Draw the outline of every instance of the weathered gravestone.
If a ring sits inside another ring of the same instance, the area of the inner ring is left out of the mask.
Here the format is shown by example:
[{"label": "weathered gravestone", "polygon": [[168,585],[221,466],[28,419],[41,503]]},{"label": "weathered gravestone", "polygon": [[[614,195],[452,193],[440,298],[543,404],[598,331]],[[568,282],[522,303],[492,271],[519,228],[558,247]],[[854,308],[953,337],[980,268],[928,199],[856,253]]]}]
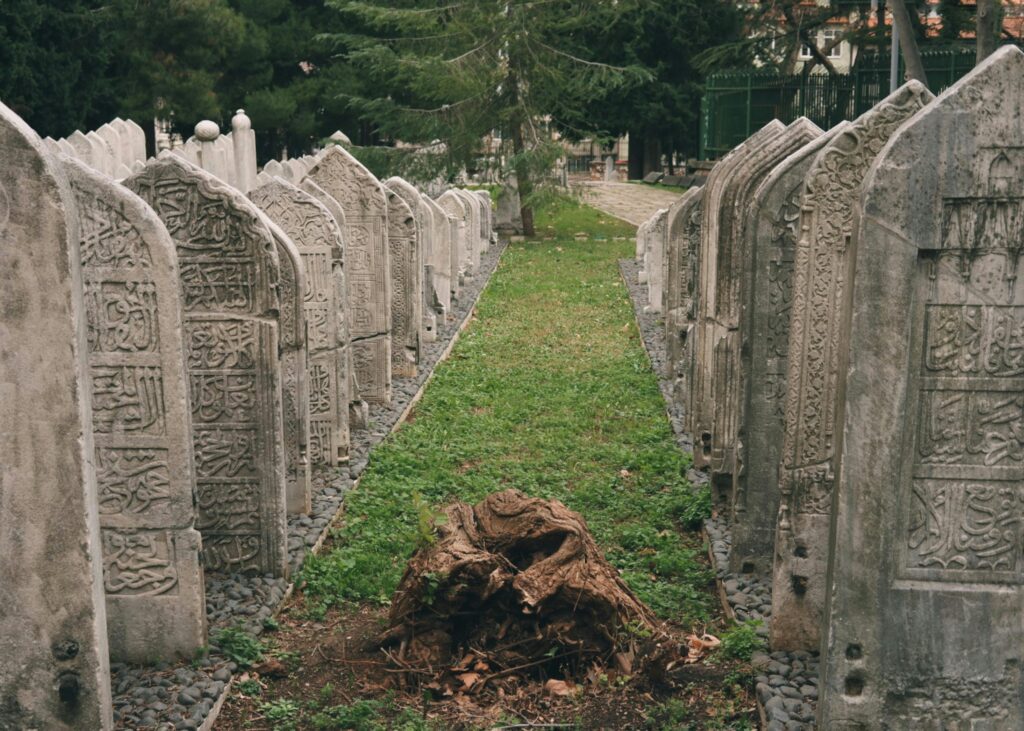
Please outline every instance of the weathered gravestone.
[{"label": "weathered gravestone", "polygon": [[772,170],[754,194],[749,209],[752,215],[745,228],[746,264],[743,268],[739,326],[741,387],[738,402],[738,444],[741,451],[738,461],[743,467],[734,474],[732,543],[730,551],[735,566],[746,566],[761,577],[771,577],[775,528],[779,504],[778,469],[781,452],[794,257],[804,179],[816,156],[846,125],[845,121],[800,148]]},{"label": "weathered gravestone", "polygon": [[699,256],[697,318],[692,340],[694,365],[691,374],[691,390],[686,418],[686,426],[694,441],[693,463],[696,468],[707,468],[711,458],[711,423],[713,412],[710,392],[711,384],[710,374],[701,365],[702,358],[709,363],[713,358],[713,346],[705,341],[706,298],[715,296],[715,274],[718,263],[710,264],[704,260],[705,253],[720,237],[720,220],[724,192],[737,166],[753,153],[785,130],[785,126],[777,120],[772,120],[716,163],[703,189],[701,221],[701,250]]},{"label": "weathered gravestone", "polygon": [[284,232],[295,244],[302,258],[305,272],[303,307],[307,329],[307,377],[309,432],[308,458],[312,464],[333,465],[348,457],[350,445],[347,391],[340,385],[347,381],[346,344],[339,312],[344,306],[343,254],[341,229],[329,210],[314,197],[280,178],[275,179],[251,192],[250,197]]},{"label": "weathered gravestone", "polygon": [[652,184],[660,182],[664,176],[664,173],[660,172],[651,172],[643,177],[643,182]]},{"label": "weathered gravestone", "polygon": [[178,256],[193,426],[193,454],[197,479],[198,527],[203,537],[203,565],[214,570],[272,573],[281,577],[287,573],[286,516],[280,368],[278,338],[280,264],[272,234],[258,210],[238,192],[178,156],[166,152],[124,183],[154,208],[174,240]]},{"label": "weathered gravestone", "polygon": [[472,277],[476,275],[480,266],[482,242],[480,225],[481,209],[479,198],[464,189],[454,189],[453,191],[463,202],[467,213],[466,224],[466,249],[464,253],[464,266],[466,277]]},{"label": "weathered gravestone", "polygon": [[342,147],[336,145],[326,149],[308,174],[309,178],[337,201],[345,213],[346,252],[349,322],[355,371],[362,398],[373,403],[388,404],[391,400],[391,297],[390,264],[387,223],[387,200],[382,186],[374,176]]},{"label": "weathered gravestone", "polygon": [[507,236],[522,234],[523,228],[520,199],[516,175],[511,173],[507,181],[502,185],[497,199],[496,222],[496,231]]},{"label": "weathered gravestone", "polygon": [[85,317],[74,200],[59,164],[44,150],[41,140],[17,115],[0,103],[0,293],[0,484],[0,727],[14,729],[71,729],[89,731],[112,728],[101,547],[89,406]]},{"label": "weathered gravestone", "polygon": [[433,229],[432,238],[432,251],[429,263],[432,286],[432,306],[437,315],[439,324],[443,322],[451,308],[451,295],[452,287],[451,264],[452,226],[446,211],[426,194],[421,194],[421,199],[431,212]]},{"label": "weathered gravestone", "polygon": [[436,202],[451,218],[451,238],[452,246],[450,246],[452,295],[453,299],[457,299],[465,276],[464,262],[467,245],[469,215],[466,204],[453,191],[449,190],[437,198]]},{"label": "weathered gravestone", "polygon": [[481,229],[482,249],[483,253],[489,250],[493,231],[493,208],[490,193],[484,190],[477,190],[471,192],[477,196],[481,209]]},{"label": "weathered gravestone", "polygon": [[920,84],[909,83],[852,122],[819,153],[806,175],[794,264],[782,455],[779,479],[779,506],[773,574],[773,606],[770,641],[778,649],[813,650],[819,647],[825,587],[831,496],[835,470],[836,406],[840,391],[840,358],[845,342],[842,334],[852,264],[847,257],[855,204],[866,172],[875,156],[896,129],[932,98]]},{"label": "weathered gravestone", "polygon": [[86,319],[95,467],[102,541],[109,647],[114,660],[143,663],[158,658],[190,657],[206,643],[206,607],[194,505],[195,477],[191,453],[192,422],[188,402],[177,263],[174,245],[160,219],[144,201],[80,161],[66,157],[61,159],[74,195],[79,224],[79,252],[84,288],[83,308]]},{"label": "weathered gravestone", "polygon": [[[0,364],[0,400],[7,418],[0,421],[0,572],[0,657],[7,658],[7,666],[0,660],[0,727],[90,728],[110,724],[105,621],[101,576],[101,539],[96,516],[96,485],[91,463],[92,445],[84,332],[83,292],[78,260],[77,213],[64,171],[50,149],[75,151],[65,140],[48,149],[20,118],[0,103],[0,167],[10,188],[0,185],[0,270],[7,274],[0,299]],[[39,445],[62,445],[53,456]]]},{"label": "weathered gravestone", "polygon": [[[344,368],[348,378],[339,382],[341,404],[348,403],[348,421],[350,430],[369,428],[369,405],[361,398],[352,353],[348,306],[348,287],[344,261],[340,270],[335,270],[335,279],[338,289],[336,314],[337,312],[338,330],[343,356]],[[307,177],[300,185],[301,189],[315,198],[327,209],[334,219],[341,232],[343,253],[347,253],[345,215],[339,203],[315,183]]]},{"label": "weathered gravestone", "polygon": [[612,182],[617,181],[618,178],[615,166],[615,156],[609,155],[605,157],[604,162],[603,178],[604,182]]},{"label": "weathered gravestone", "polygon": [[1006,45],[895,131],[865,176],[853,241],[852,316],[843,329],[841,406],[836,423],[842,425],[841,459],[833,506],[835,531],[828,584],[827,627],[819,726],[830,729],[1024,729],[1024,281],[1017,276],[1024,238],[1024,53]]},{"label": "weathered gravestone", "polygon": [[394,377],[411,378],[416,376],[419,357],[419,325],[422,314],[422,274],[420,270],[416,219],[412,210],[395,191],[387,189],[389,253],[391,272],[391,369]]},{"label": "weathered gravestone", "polygon": [[[821,134],[821,130],[807,119],[800,118],[762,144],[752,148],[736,162],[728,179],[719,188],[718,237],[703,237],[701,255],[702,279],[699,309],[698,355],[695,361],[696,377],[703,380],[710,409],[702,413],[701,449],[706,455],[710,446],[709,465],[713,484],[729,497],[732,508],[733,477],[742,466],[737,463],[738,417],[743,375],[739,368],[739,321],[744,273],[750,258],[745,246],[745,228],[754,191],[772,169],[794,151]],[[730,560],[733,571],[752,571],[753,567],[741,563],[734,551]]]},{"label": "weathered gravestone", "polygon": [[666,341],[666,374],[672,381],[672,399],[686,411],[688,407],[686,400],[692,362],[692,333],[695,323],[698,292],[699,251],[703,188],[695,188],[688,191],[671,206],[668,213],[667,258],[665,325]]},{"label": "weathered gravestone", "polygon": [[644,270],[646,274],[648,301],[644,308],[647,313],[662,313],[663,297],[663,285],[666,272],[664,272],[666,240],[668,233],[668,209],[659,209],[650,220],[647,228]]},{"label": "weathered gravestone", "polygon": [[309,421],[308,360],[306,324],[304,310],[305,272],[301,255],[294,243],[281,228],[260,212],[261,217],[274,238],[280,264],[279,297],[280,304],[279,325],[280,377],[282,393],[282,409],[285,456],[286,502],[290,514],[307,513],[311,510],[311,473],[308,455]]},{"label": "weathered gravestone", "polygon": [[412,212],[415,220],[414,263],[414,284],[417,289],[414,315],[418,332],[418,337],[421,342],[436,341],[437,320],[435,307],[436,297],[433,293],[432,262],[434,255],[434,224],[432,210],[414,186],[400,177],[392,177],[385,181],[385,187],[402,199]]},{"label": "weathered gravestone", "polygon": [[644,269],[646,262],[646,255],[648,244],[647,236],[649,228],[653,221],[654,215],[638,226],[635,241],[635,261],[639,265],[638,274],[638,281],[642,284],[646,283],[647,279]]}]

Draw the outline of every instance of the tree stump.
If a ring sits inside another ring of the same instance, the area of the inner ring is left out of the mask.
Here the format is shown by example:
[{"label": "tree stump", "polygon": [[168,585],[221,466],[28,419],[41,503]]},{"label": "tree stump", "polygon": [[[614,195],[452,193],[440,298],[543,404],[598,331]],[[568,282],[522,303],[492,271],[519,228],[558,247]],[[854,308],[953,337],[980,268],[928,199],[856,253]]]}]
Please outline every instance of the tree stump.
[{"label": "tree stump", "polygon": [[650,657],[654,645],[667,636],[650,609],[633,594],[599,550],[582,517],[559,502],[528,497],[515,489],[492,494],[475,507],[459,502],[448,507],[436,542],[415,552],[393,597],[388,629],[381,639],[399,665],[429,675],[455,666],[456,671],[468,669],[472,655],[484,679],[517,673],[562,677],[569,674],[581,675],[595,664],[616,665],[621,672],[634,673],[634,656]]}]

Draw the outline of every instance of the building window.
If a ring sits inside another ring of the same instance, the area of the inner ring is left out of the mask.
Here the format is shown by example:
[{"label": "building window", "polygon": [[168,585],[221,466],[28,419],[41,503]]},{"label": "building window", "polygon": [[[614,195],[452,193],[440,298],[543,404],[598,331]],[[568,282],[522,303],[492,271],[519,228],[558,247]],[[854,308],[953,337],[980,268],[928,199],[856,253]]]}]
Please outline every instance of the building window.
[{"label": "building window", "polygon": [[[822,47],[825,47],[841,36],[841,31],[837,29],[825,29],[822,34]],[[835,44],[828,53],[828,57],[831,59],[836,59],[841,57],[841,52],[842,42]]]}]

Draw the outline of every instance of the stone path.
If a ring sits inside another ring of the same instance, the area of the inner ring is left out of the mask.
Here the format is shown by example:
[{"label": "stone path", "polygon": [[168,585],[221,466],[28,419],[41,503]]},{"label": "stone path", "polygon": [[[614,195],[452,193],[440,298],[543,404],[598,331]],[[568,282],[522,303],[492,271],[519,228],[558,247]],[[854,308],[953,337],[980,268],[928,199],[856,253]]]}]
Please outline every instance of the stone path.
[{"label": "stone path", "polygon": [[638,226],[660,209],[669,207],[686,190],[656,187],[637,183],[599,182],[587,181],[579,184],[578,189],[587,203],[611,215]]}]

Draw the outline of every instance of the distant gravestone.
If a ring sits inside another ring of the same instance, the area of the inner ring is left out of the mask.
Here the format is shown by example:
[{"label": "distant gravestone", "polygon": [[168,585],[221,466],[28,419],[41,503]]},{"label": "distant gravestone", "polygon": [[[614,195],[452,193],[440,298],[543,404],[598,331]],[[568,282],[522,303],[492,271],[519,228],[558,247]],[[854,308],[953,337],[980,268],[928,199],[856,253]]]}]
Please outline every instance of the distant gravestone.
[{"label": "distant gravestone", "polygon": [[73,198],[59,165],[44,149],[40,138],[12,111],[0,103],[0,404],[0,628],[0,722],[9,729],[111,729],[113,725],[99,527],[90,420],[83,292],[78,262],[78,231]]},{"label": "distant gravestone", "polygon": [[470,216],[465,203],[454,191],[449,190],[437,198],[437,203],[451,218],[451,237],[452,244],[450,252],[451,258],[452,296],[456,300],[465,276],[465,254],[469,232]]},{"label": "distant gravestone", "polygon": [[666,240],[668,227],[667,223],[668,209],[660,209],[650,220],[647,232],[644,270],[647,276],[647,283],[648,301],[643,310],[648,313],[662,313],[662,305]]},{"label": "distant gravestone", "polygon": [[603,176],[604,182],[615,182],[618,178],[615,167],[615,158],[610,155],[604,158],[604,174]]},{"label": "distant gravestone", "polygon": [[63,165],[71,183],[79,219],[79,253],[83,277],[98,506],[103,542],[104,581],[110,653],[117,661],[149,662],[156,658],[190,657],[206,643],[206,610],[194,506],[195,477],[191,456],[192,425],[185,372],[177,261],[174,245],[159,218],[141,199],[79,161],[63,157]]},{"label": "distant gravestone", "polygon": [[1024,53],[1005,45],[899,128],[865,175],[854,237],[853,313],[849,339],[845,402],[837,423],[842,425],[841,467],[835,491],[835,528],[818,727],[872,730],[880,719],[891,729],[1024,729],[1024,470],[1022,464],[1024,282],[1015,275],[1024,241]]},{"label": "distant gravestone", "polygon": [[692,362],[692,331],[695,326],[698,290],[699,255],[702,189],[696,188],[688,191],[675,202],[668,211],[667,258],[665,325],[666,337],[666,374],[672,381],[672,399],[686,411]]},{"label": "distant gravestone", "polygon": [[749,203],[750,218],[745,230],[745,279],[741,293],[741,312],[739,321],[740,365],[744,386],[738,398],[738,420],[741,469],[734,474],[734,521],[730,553],[736,566],[746,566],[760,577],[771,577],[775,529],[779,503],[778,468],[781,452],[794,260],[804,179],[818,152],[846,127],[844,122],[806,144],[777,165],[760,185]]},{"label": "distant gravestone", "polygon": [[433,305],[440,324],[451,310],[451,301],[452,279],[451,262],[452,232],[449,217],[445,210],[426,194],[421,194],[422,200],[431,211],[433,224],[433,240],[432,253],[429,261],[430,275],[433,283],[432,292],[435,299]]},{"label": "distant gravestone", "polygon": [[193,454],[197,478],[197,499],[204,565],[211,570],[287,574],[286,511],[278,323],[280,267],[273,236],[257,209],[237,191],[179,157],[166,152],[124,183],[153,207],[174,239],[178,255],[193,428]]},{"label": "distant gravestone", "polygon": [[523,228],[520,199],[516,175],[510,175],[508,180],[501,188],[498,194],[496,216],[496,229],[500,234],[511,235],[517,235],[522,234]]},{"label": "distant gravestone", "polygon": [[391,369],[394,377],[412,378],[416,376],[419,357],[419,326],[422,315],[421,305],[422,295],[416,219],[409,205],[393,189],[387,189],[388,215],[389,256],[391,272]]},{"label": "distant gravestone", "polygon": [[664,176],[663,172],[655,172],[657,171],[648,173],[643,179],[643,182],[652,184],[660,182]]},{"label": "distant gravestone", "polygon": [[437,339],[437,316],[434,304],[437,298],[433,291],[432,271],[434,255],[434,231],[433,212],[416,188],[402,178],[393,177],[385,181],[385,186],[401,198],[412,211],[415,219],[415,243],[416,261],[415,266],[417,295],[416,314],[419,340],[423,342],[431,342]]},{"label": "distant gravestone", "polygon": [[780,503],[776,533],[771,640],[776,649],[810,650],[818,648],[825,596],[825,578],[828,549],[831,496],[835,472],[837,400],[841,391],[840,378],[844,321],[843,311],[849,280],[848,246],[853,226],[853,214],[862,181],[875,156],[895,130],[933,97],[920,85],[912,81],[853,121],[818,154],[806,176],[795,256],[782,452],[779,481]]},{"label": "distant gravestone", "polygon": [[479,199],[470,192],[460,189],[452,190],[462,201],[468,216],[466,223],[466,247],[464,263],[465,272],[467,277],[475,276],[480,266],[482,245],[481,236],[481,208]]},{"label": "distant gravestone", "polygon": [[350,444],[347,391],[341,384],[347,381],[346,342],[340,329],[344,305],[343,240],[340,226],[327,208],[314,197],[280,178],[250,192],[250,197],[285,233],[295,244],[302,258],[305,272],[303,303],[308,339],[307,387],[308,393],[309,437],[308,457],[311,464],[334,465],[348,456]]},{"label": "distant gravestone", "polygon": [[481,227],[482,251],[486,252],[490,246],[493,230],[493,208],[491,196],[489,192],[484,190],[473,191],[479,200],[481,208]]},{"label": "distant gravestone", "polygon": [[723,328],[706,323],[708,306],[717,296],[717,259],[713,262],[706,261],[709,253],[717,250],[719,238],[722,234],[723,218],[730,216],[731,212],[724,196],[734,173],[741,163],[785,130],[785,126],[777,120],[772,120],[716,163],[711,175],[703,187],[700,267],[698,288],[701,294],[698,300],[697,327],[693,333],[694,367],[691,376],[690,408],[687,415],[687,429],[694,439],[693,463],[696,468],[708,468],[712,458],[712,423],[715,415],[711,392],[713,380],[711,371],[715,361],[715,350],[719,347]]},{"label": "distant gravestone", "polygon": [[346,263],[353,359],[361,396],[369,402],[387,404],[391,402],[391,350],[390,346],[391,308],[390,261],[388,243],[386,195],[379,181],[342,147],[335,145],[327,148],[307,176],[336,200],[344,211],[346,219]]},{"label": "distant gravestone", "polygon": [[[367,403],[361,398],[352,353],[350,327],[350,314],[348,310],[348,287],[344,260],[340,269],[335,268],[335,281],[338,288],[337,306],[338,332],[343,354],[344,367],[348,378],[339,381],[341,403],[348,403],[349,412],[348,421],[350,430],[364,429],[368,428],[369,411]],[[343,253],[347,254],[346,226],[344,212],[336,200],[311,180],[306,177],[300,185],[300,189],[316,198],[331,214],[341,231]]]},{"label": "distant gravestone", "polygon": [[662,184],[670,186],[680,186],[684,177],[680,175],[665,175],[661,181]]}]

